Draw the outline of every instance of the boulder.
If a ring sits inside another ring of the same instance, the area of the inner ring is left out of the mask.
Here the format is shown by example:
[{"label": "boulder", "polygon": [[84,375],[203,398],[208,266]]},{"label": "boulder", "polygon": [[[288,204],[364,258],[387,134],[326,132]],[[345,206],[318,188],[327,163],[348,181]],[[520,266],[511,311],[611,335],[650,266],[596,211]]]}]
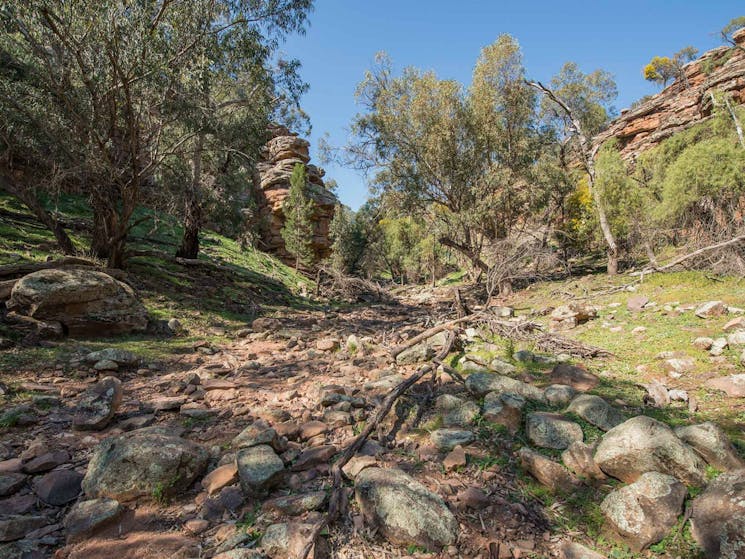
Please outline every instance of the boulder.
[{"label": "boulder", "polygon": [[484,398],[482,416],[483,420],[502,425],[507,428],[510,432],[514,433],[518,431],[522,423],[522,410],[526,403],[526,399],[519,395],[510,393],[490,392]]},{"label": "boulder", "polygon": [[455,429],[449,429],[439,429],[431,432],[430,437],[432,442],[439,451],[450,451],[459,445],[468,445],[476,439],[471,431]]},{"label": "boulder", "polygon": [[560,464],[537,452],[527,447],[522,447],[517,454],[523,468],[543,485],[554,491],[559,491],[567,493],[574,490],[578,482],[571,473]]},{"label": "boulder", "polygon": [[46,517],[42,516],[8,515],[0,518],[0,542],[5,542],[17,540],[23,538],[29,533],[50,523]]},{"label": "boulder", "polygon": [[[268,526],[260,542],[262,550],[273,558],[290,558],[301,557],[304,549],[315,527],[314,523],[296,522],[272,524]],[[316,539],[315,543],[308,556],[309,559],[321,559],[329,556],[328,544],[325,538],[321,537]]]},{"label": "boulder", "polygon": [[242,489],[248,496],[263,496],[282,479],[285,470],[283,461],[269,445],[259,445],[240,450],[237,455],[237,463],[238,473]]},{"label": "boulder", "polygon": [[572,400],[572,401],[566,410],[575,414],[591,424],[604,431],[608,431],[614,427],[624,422],[626,418],[617,410],[611,406],[602,398],[596,395],[582,394]]},{"label": "boulder", "polygon": [[479,406],[475,403],[471,401],[465,401],[455,396],[448,394],[443,394],[436,399],[435,406],[437,411],[441,413],[443,421],[444,427],[458,427],[470,425],[478,415],[480,411]]},{"label": "boulder", "polygon": [[674,477],[656,472],[648,472],[641,475],[637,481],[629,485],[613,491],[605,497],[600,506],[609,527],[620,536],[633,551],[638,552],[663,539],[675,525],[683,507],[683,503],[687,493],[686,487]]},{"label": "boulder", "polygon": [[286,444],[282,444],[275,429],[271,428],[264,420],[260,419],[248,426],[238,435],[232,440],[232,447],[237,449],[250,447],[260,445],[268,445],[276,450],[281,452],[286,449]]},{"label": "boulder", "polygon": [[16,283],[6,304],[9,310],[45,322],[60,322],[65,332],[73,336],[109,336],[119,334],[144,331],[147,326],[147,312],[131,287],[102,272],[89,269],[70,268],[41,270],[23,277]]},{"label": "boulder", "polygon": [[165,434],[156,428],[146,428],[106,439],[96,448],[88,466],[88,470],[82,483],[83,490],[90,498],[107,497],[120,501],[124,501],[143,496],[160,497],[176,494],[188,488],[206,469],[209,456],[206,450],[199,445],[179,437]]},{"label": "boulder", "polygon": [[643,474],[649,472],[658,472],[671,475],[692,486],[700,486],[705,484],[705,464],[695,452],[675,435],[670,427],[652,418],[644,416],[638,416],[628,420],[612,429],[605,434],[598,445],[594,458],[600,469],[608,475],[629,483],[636,481]]},{"label": "boulder", "polygon": [[737,453],[729,439],[721,428],[709,421],[698,425],[682,426],[675,429],[675,434],[686,443],[709,464],[720,471],[729,471],[745,468],[745,462]]},{"label": "boulder", "polygon": [[105,377],[85,391],[78,402],[73,416],[72,427],[77,430],[100,430],[106,427],[117,411],[122,401],[123,391],[119,379],[112,377]]},{"label": "boulder", "polygon": [[582,441],[584,437],[582,429],[578,424],[558,414],[543,412],[536,412],[528,415],[526,421],[526,430],[528,438],[534,445],[545,448],[558,449],[565,449],[573,442],[578,441]]},{"label": "boulder", "polygon": [[554,367],[549,376],[550,380],[553,384],[560,384],[570,386],[576,390],[583,392],[595,388],[599,383],[599,378],[588,371],[583,367],[566,363],[559,363]]},{"label": "boulder", "polygon": [[27,478],[26,475],[19,473],[0,473],[0,497],[4,497],[12,494],[24,486]]},{"label": "boulder", "polygon": [[90,364],[95,364],[104,361],[110,361],[123,366],[134,366],[138,364],[140,360],[140,357],[132,352],[123,349],[113,348],[105,348],[105,349],[88,353],[85,357],[85,361]]},{"label": "boulder", "polygon": [[544,389],[545,396],[548,403],[553,406],[563,406],[569,404],[572,399],[576,396],[576,391],[572,386],[561,384],[552,384]]},{"label": "boulder", "polygon": [[44,503],[55,506],[61,506],[76,499],[80,493],[83,475],[73,470],[54,470],[35,480],[33,487],[34,492]]},{"label": "boulder", "polygon": [[730,375],[732,376],[710,379],[705,382],[707,387],[724,392],[728,397],[735,398],[745,398],[745,374]]},{"label": "boulder", "polygon": [[735,471],[723,473],[711,482],[704,491],[693,500],[691,510],[691,532],[695,540],[704,549],[707,559],[739,559],[745,549],[745,530],[740,530],[745,513],[745,469]]},{"label": "boulder", "polygon": [[607,477],[595,462],[594,457],[595,447],[576,440],[568,446],[561,454],[562,461],[567,468],[581,478],[588,479],[603,480]]},{"label": "boulder", "polygon": [[635,295],[628,298],[627,303],[627,310],[634,312],[638,312],[642,310],[650,301],[648,297],[641,295]]},{"label": "boulder", "polygon": [[116,500],[110,499],[94,499],[76,503],[70,510],[63,521],[67,537],[68,542],[73,542],[83,539],[99,529],[118,519],[123,511],[122,507]]},{"label": "boulder", "polygon": [[695,309],[695,315],[700,318],[718,317],[727,313],[727,306],[721,301],[710,301],[705,303],[704,303]]},{"label": "boulder", "polygon": [[560,544],[558,548],[558,555],[559,559],[606,559],[606,557],[578,543],[565,541]]},{"label": "boulder", "polygon": [[528,399],[539,401],[544,401],[544,395],[543,390],[521,381],[509,377],[487,372],[478,372],[469,375],[466,379],[466,388],[477,397],[482,397],[491,392],[499,392],[516,394]]},{"label": "boulder", "polygon": [[265,502],[262,507],[263,510],[291,516],[298,516],[310,511],[318,510],[322,508],[326,502],[327,496],[326,491],[315,491],[308,493],[278,497]]},{"label": "boulder", "polygon": [[392,543],[400,545],[417,545],[433,550],[455,543],[458,533],[458,522],[440,497],[406,474],[398,469],[366,468],[357,477],[355,483],[355,496],[361,510],[365,523],[374,528]]}]

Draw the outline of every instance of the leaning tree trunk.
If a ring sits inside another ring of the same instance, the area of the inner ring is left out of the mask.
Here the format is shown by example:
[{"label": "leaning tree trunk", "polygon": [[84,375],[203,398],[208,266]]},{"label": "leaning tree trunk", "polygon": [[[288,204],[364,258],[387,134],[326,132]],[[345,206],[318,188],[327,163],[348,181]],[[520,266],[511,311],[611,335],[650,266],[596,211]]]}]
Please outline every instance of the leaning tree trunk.
[{"label": "leaning tree trunk", "polygon": [[540,91],[561,108],[571,123],[571,127],[579,142],[582,155],[589,180],[589,187],[592,194],[595,207],[598,214],[599,222],[602,233],[607,245],[607,275],[616,275],[618,271],[618,248],[616,240],[609,223],[600,194],[596,187],[594,158],[597,150],[592,148],[590,140],[583,131],[581,123],[566,103],[554,94],[555,93],[540,82],[525,82],[530,86]]},{"label": "leaning tree trunk", "polygon": [[26,190],[13,184],[4,177],[0,179],[0,186],[12,195],[18,198],[23,204],[27,206],[37,219],[51,231],[61,251],[66,255],[72,255],[76,254],[76,250],[72,241],[59,221],[45,209],[34,193]]},{"label": "leaning tree trunk", "polygon": [[192,160],[192,175],[191,182],[185,193],[184,231],[180,245],[176,253],[177,257],[196,259],[199,252],[199,236],[201,228],[202,215],[201,198],[202,156],[205,137],[204,131],[199,133],[194,150]]}]

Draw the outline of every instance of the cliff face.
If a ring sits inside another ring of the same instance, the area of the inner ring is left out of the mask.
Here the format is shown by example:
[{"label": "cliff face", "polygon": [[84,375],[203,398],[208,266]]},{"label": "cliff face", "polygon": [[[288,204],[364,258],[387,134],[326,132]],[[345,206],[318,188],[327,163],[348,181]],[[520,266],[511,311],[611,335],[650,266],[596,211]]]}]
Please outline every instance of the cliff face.
[{"label": "cliff face", "polygon": [[633,161],[638,154],[654,147],[673,134],[710,117],[712,113],[711,91],[722,91],[730,93],[735,103],[745,103],[745,28],[738,31],[733,38],[740,48],[721,47],[708,51],[698,59],[689,63],[684,67],[685,79],[678,79],[659,93],[651,97],[634,109],[623,111],[620,117],[613,121],[608,129],[594,138],[595,145],[601,144],[611,138],[616,138],[620,144],[622,158]]},{"label": "cliff face", "polygon": [[260,220],[260,233],[264,249],[289,264],[294,264],[295,259],[287,252],[280,232],[284,224],[283,202],[289,196],[290,178],[296,163],[306,164],[306,172],[309,182],[309,194],[315,205],[313,246],[318,258],[329,257],[331,250],[331,240],[329,236],[329,227],[338,201],[335,195],[325,188],[323,179],[324,173],[323,169],[309,163],[309,142],[289,131],[286,127],[276,126],[269,130],[270,138],[262,151],[261,160],[257,165],[254,181]]}]

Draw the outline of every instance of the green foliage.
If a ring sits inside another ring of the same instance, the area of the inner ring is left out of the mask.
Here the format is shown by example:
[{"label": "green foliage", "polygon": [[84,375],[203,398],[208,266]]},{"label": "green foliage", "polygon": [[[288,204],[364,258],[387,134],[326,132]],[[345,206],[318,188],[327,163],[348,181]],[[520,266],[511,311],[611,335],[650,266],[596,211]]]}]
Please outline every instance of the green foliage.
[{"label": "green foliage", "polygon": [[314,204],[308,193],[308,187],[305,166],[298,162],[293,169],[290,181],[291,187],[288,195],[283,204],[283,211],[285,218],[285,222],[281,232],[287,251],[296,258],[296,269],[301,265],[311,267],[315,261],[315,254],[313,247],[314,226],[313,221]]},{"label": "green foliage", "polygon": [[15,410],[11,410],[4,413],[0,418],[0,429],[8,429],[16,426],[22,414],[20,411]]},{"label": "green foliage", "polygon": [[93,207],[96,230],[90,250],[116,266],[121,265],[133,215],[143,201],[171,210],[180,205],[179,189],[185,189],[194,221],[199,223],[199,189],[206,181],[202,169],[218,184],[217,169],[236,170],[235,161],[258,150],[256,131],[263,131],[269,118],[294,103],[304,86],[296,77],[297,62],[275,60],[280,38],[291,32],[302,31],[312,0],[260,0],[252,3],[238,0],[160,2],[112,0],[70,2],[9,0],[0,9],[0,129],[3,138],[13,138],[12,142],[0,140],[3,164],[22,173],[4,173],[10,191],[35,204],[43,191],[54,195],[67,190],[85,194]]},{"label": "green foliage", "polygon": [[643,222],[643,216],[640,212],[642,205],[642,193],[635,185],[624,162],[619,153],[614,142],[608,142],[599,150],[596,161],[596,179],[595,184],[605,205],[612,230],[618,241],[622,244],[628,245],[632,244],[631,236],[638,232]]},{"label": "green foliage", "polygon": [[725,42],[732,43],[734,42],[732,38],[733,33],[741,28],[745,27],[745,16],[739,16],[732,19],[727,25],[722,28],[721,32],[722,38]]},{"label": "green foliage", "polygon": [[679,78],[684,78],[683,66],[688,62],[696,58],[698,51],[693,46],[688,46],[675,53],[672,57],[664,56],[656,56],[644,67],[643,72],[645,80],[652,81],[664,86],[671,80]]},{"label": "green foliage", "polygon": [[335,209],[334,216],[330,225],[329,232],[332,243],[332,266],[336,269],[347,274],[359,273],[361,267],[367,242],[362,219],[358,219],[357,215],[345,206],[338,204]]},{"label": "green foliage", "polygon": [[685,149],[666,170],[662,186],[662,198],[657,215],[664,220],[678,218],[701,200],[714,200],[741,195],[745,190],[745,151],[738,144],[727,138],[710,138],[701,141]]}]

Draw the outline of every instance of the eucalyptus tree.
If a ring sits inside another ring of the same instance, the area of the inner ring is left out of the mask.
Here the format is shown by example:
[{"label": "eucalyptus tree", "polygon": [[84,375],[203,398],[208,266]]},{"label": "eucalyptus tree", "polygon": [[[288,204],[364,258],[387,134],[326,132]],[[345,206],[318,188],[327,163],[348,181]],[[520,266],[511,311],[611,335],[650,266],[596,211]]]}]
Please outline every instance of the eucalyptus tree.
[{"label": "eucalyptus tree", "polygon": [[618,244],[609,221],[601,191],[596,186],[595,158],[599,146],[592,145],[592,137],[599,132],[607,125],[614,113],[612,102],[617,95],[616,85],[611,75],[605,71],[597,70],[589,74],[584,74],[575,63],[568,62],[552,80],[550,88],[539,82],[528,82],[528,84],[544,95],[542,109],[544,121],[553,129],[563,149],[568,152],[562,159],[567,165],[573,160],[579,161],[587,175],[590,190],[600,226],[607,248],[607,273],[614,276],[618,270]]},{"label": "eucalyptus tree", "polygon": [[367,72],[356,92],[363,111],[355,117],[352,128],[356,139],[346,150],[356,165],[374,173],[373,185],[380,191],[396,194],[402,209],[421,217],[434,216],[443,232],[438,240],[465,256],[475,271],[486,272],[489,266],[484,257],[485,248],[494,241],[506,237],[527,211],[532,194],[526,180],[526,173],[536,156],[537,136],[535,94],[525,83],[520,49],[516,39],[503,34],[494,44],[483,49],[475,67],[471,86],[467,89],[454,80],[439,79],[434,73],[406,67],[399,76],[394,75],[391,61],[384,55],[379,56],[375,67]]},{"label": "eucalyptus tree", "polygon": [[[160,188],[158,181],[165,164],[197,145],[210,119],[199,117],[210,112],[204,85],[214,83],[211,74],[217,71],[238,81],[245,63],[237,57],[247,55],[265,63],[275,51],[282,33],[301,28],[313,0],[103,0],[94,3],[83,0],[7,0],[0,9],[1,24],[0,47],[4,69],[17,66],[21,73],[0,75],[0,120],[4,136],[18,141],[3,141],[3,164],[11,171],[17,163],[38,169],[35,181],[86,194],[94,213],[91,251],[115,267],[123,265],[127,235],[135,223],[132,216],[145,195]],[[236,46],[244,47],[233,56],[218,51]],[[191,177],[201,176],[196,161],[193,157]],[[33,91],[30,103],[24,92]],[[220,61],[234,63],[220,67]]]}]

